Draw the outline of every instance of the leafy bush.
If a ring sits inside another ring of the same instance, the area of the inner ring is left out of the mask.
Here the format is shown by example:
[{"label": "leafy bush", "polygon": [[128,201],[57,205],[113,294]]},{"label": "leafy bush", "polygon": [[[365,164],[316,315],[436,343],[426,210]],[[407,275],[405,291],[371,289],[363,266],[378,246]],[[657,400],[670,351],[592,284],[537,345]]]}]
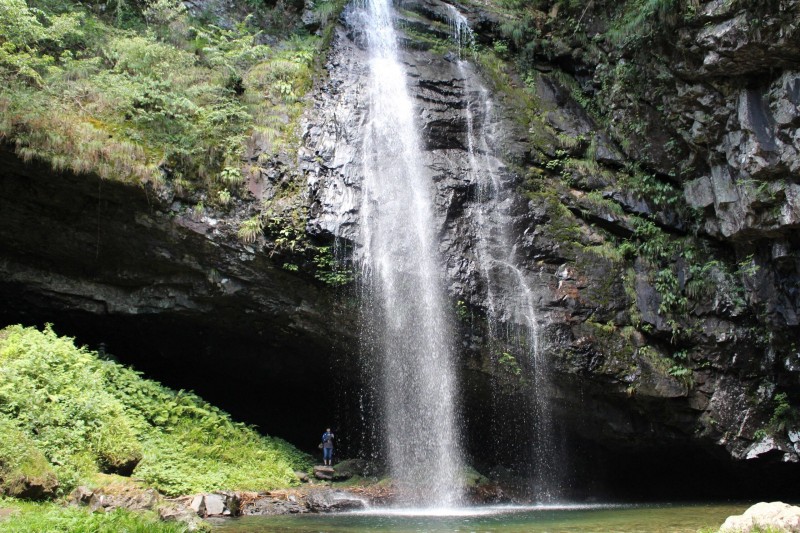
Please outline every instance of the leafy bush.
[{"label": "leafy bush", "polygon": [[33,462],[41,454],[58,477],[62,491],[67,491],[99,470],[123,473],[135,466],[134,475],[169,495],[223,489],[264,490],[296,483],[294,470],[308,468],[311,459],[284,441],[263,436],[244,424],[233,422],[228,415],[192,393],[170,390],[153,381],[142,379],[139,373],[113,362],[100,359],[95,352],[75,347],[71,339],[57,336],[49,327],[40,332],[35,329],[12,326],[0,331],[0,428],[11,428],[0,441],[0,458],[19,454],[15,451],[22,445]]},{"label": "leafy bush", "polygon": [[777,432],[782,432],[793,426],[797,421],[797,412],[791,405],[789,401],[788,396],[784,391],[775,395],[773,402],[775,406],[773,414],[770,420],[771,427]]}]

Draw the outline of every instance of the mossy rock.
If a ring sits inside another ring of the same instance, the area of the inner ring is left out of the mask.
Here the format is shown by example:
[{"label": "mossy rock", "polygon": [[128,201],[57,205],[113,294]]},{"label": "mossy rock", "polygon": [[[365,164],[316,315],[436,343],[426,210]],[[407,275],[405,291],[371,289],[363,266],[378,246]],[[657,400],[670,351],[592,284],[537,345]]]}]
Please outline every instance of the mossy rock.
[{"label": "mossy rock", "polygon": [[44,454],[25,433],[20,430],[13,421],[0,416],[0,494],[29,499],[36,499],[49,498],[54,496],[59,485],[58,478]]},{"label": "mossy rock", "polygon": [[108,421],[100,428],[98,440],[100,444],[97,454],[101,468],[104,473],[117,474],[124,476],[129,476],[142,459],[143,455],[141,446],[127,421],[122,416],[117,416]]},{"label": "mossy rock", "polygon": [[484,485],[489,484],[491,480],[470,466],[464,466],[461,471],[461,480],[466,488],[472,488]]}]

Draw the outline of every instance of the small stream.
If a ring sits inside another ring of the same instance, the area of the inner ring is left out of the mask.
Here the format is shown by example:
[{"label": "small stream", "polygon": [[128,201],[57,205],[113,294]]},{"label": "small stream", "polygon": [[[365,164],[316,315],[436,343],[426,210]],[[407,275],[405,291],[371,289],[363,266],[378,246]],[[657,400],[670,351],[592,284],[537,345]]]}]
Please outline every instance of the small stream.
[{"label": "small stream", "polygon": [[230,533],[284,532],[301,533],[324,532],[379,532],[390,531],[394,533],[450,532],[545,533],[695,533],[705,527],[715,532],[728,516],[743,513],[749,504],[730,504],[598,505],[494,506],[466,508],[450,510],[379,510],[340,514],[287,515],[268,517],[245,517],[214,522],[214,531]]}]

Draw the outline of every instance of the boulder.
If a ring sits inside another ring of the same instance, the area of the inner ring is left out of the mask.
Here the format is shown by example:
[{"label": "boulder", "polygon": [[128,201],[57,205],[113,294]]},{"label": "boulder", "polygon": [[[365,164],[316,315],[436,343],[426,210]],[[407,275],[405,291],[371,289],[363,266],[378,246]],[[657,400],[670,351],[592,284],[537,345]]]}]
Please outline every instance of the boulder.
[{"label": "boulder", "polygon": [[69,502],[74,505],[83,504],[88,504],[90,500],[94,493],[92,490],[87,487],[83,486],[78,486],[68,497]]},{"label": "boulder", "polygon": [[323,490],[313,492],[308,495],[306,499],[306,503],[310,511],[320,513],[337,512],[362,509],[366,507],[365,501],[343,491]]},{"label": "boulder", "polygon": [[337,464],[332,475],[332,479],[336,481],[345,480],[349,479],[355,476],[364,476],[368,466],[365,460],[359,459],[348,459]]},{"label": "boulder", "polygon": [[229,516],[237,514],[239,506],[239,498],[235,492],[219,491],[214,493],[194,496],[188,504],[189,507],[194,510],[198,515],[203,517],[216,516]]},{"label": "boulder", "polygon": [[334,475],[335,471],[333,467],[323,466],[314,466],[314,477],[321,480],[332,480]]},{"label": "boulder", "polygon": [[186,525],[186,531],[196,531],[205,529],[203,522],[197,515],[197,511],[182,501],[175,500],[167,502],[158,509],[159,516],[163,521],[170,522],[180,522]]},{"label": "boulder", "polygon": [[260,494],[253,498],[243,498],[240,510],[241,516],[264,515],[273,515],[296,514],[307,513],[309,509],[293,496],[282,498],[267,494]]},{"label": "boulder", "polygon": [[[93,512],[101,511],[105,512],[120,508],[126,509],[132,511],[152,510],[161,500],[161,496],[156,490],[151,488],[145,490],[135,487],[125,487],[121,489],[99,489],[93,492],[88,498],[87,503]],[[83,501],[87,495],[85,492],[78,495],[79,501]]]},{"label": "boulder", "polygon": [[223,496],[216,494],[209,494],[204,497],[203,502],[206,516],[222,516],[226,509],[225,500]]},{"label": "boulder", "polygon": [[756,528],[763,529],[769,528],[783,532],[800,532],[800,507],[792,506],[782,502],[761,502],[752,506],[741,515],[730,516],[724,521],[719,533],[746,533]]},{"label": "boulder", "polygon": [[[15,475],[15,476],[0,480],[5,487],[5,493],[8,495],[19,498],[35,500],[51,498],[55,496],[59,483],[55,474],[51,472],[45,472],[42,475],[34,476]],[[0,494],[3,494],[4,490],[0,486]]]}]

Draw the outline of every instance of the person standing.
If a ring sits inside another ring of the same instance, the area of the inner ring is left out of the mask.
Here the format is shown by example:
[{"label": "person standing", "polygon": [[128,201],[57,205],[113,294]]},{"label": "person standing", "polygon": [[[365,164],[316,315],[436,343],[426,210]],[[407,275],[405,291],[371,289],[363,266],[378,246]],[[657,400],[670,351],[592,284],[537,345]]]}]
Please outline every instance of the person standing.
[{"label": "person standing", "polygon": [[332,458],[334,445],[334,434],[332,433],[330,428],[327,428],[322,437],[323,461],[325,466],[331,466],[332,462]]}]

